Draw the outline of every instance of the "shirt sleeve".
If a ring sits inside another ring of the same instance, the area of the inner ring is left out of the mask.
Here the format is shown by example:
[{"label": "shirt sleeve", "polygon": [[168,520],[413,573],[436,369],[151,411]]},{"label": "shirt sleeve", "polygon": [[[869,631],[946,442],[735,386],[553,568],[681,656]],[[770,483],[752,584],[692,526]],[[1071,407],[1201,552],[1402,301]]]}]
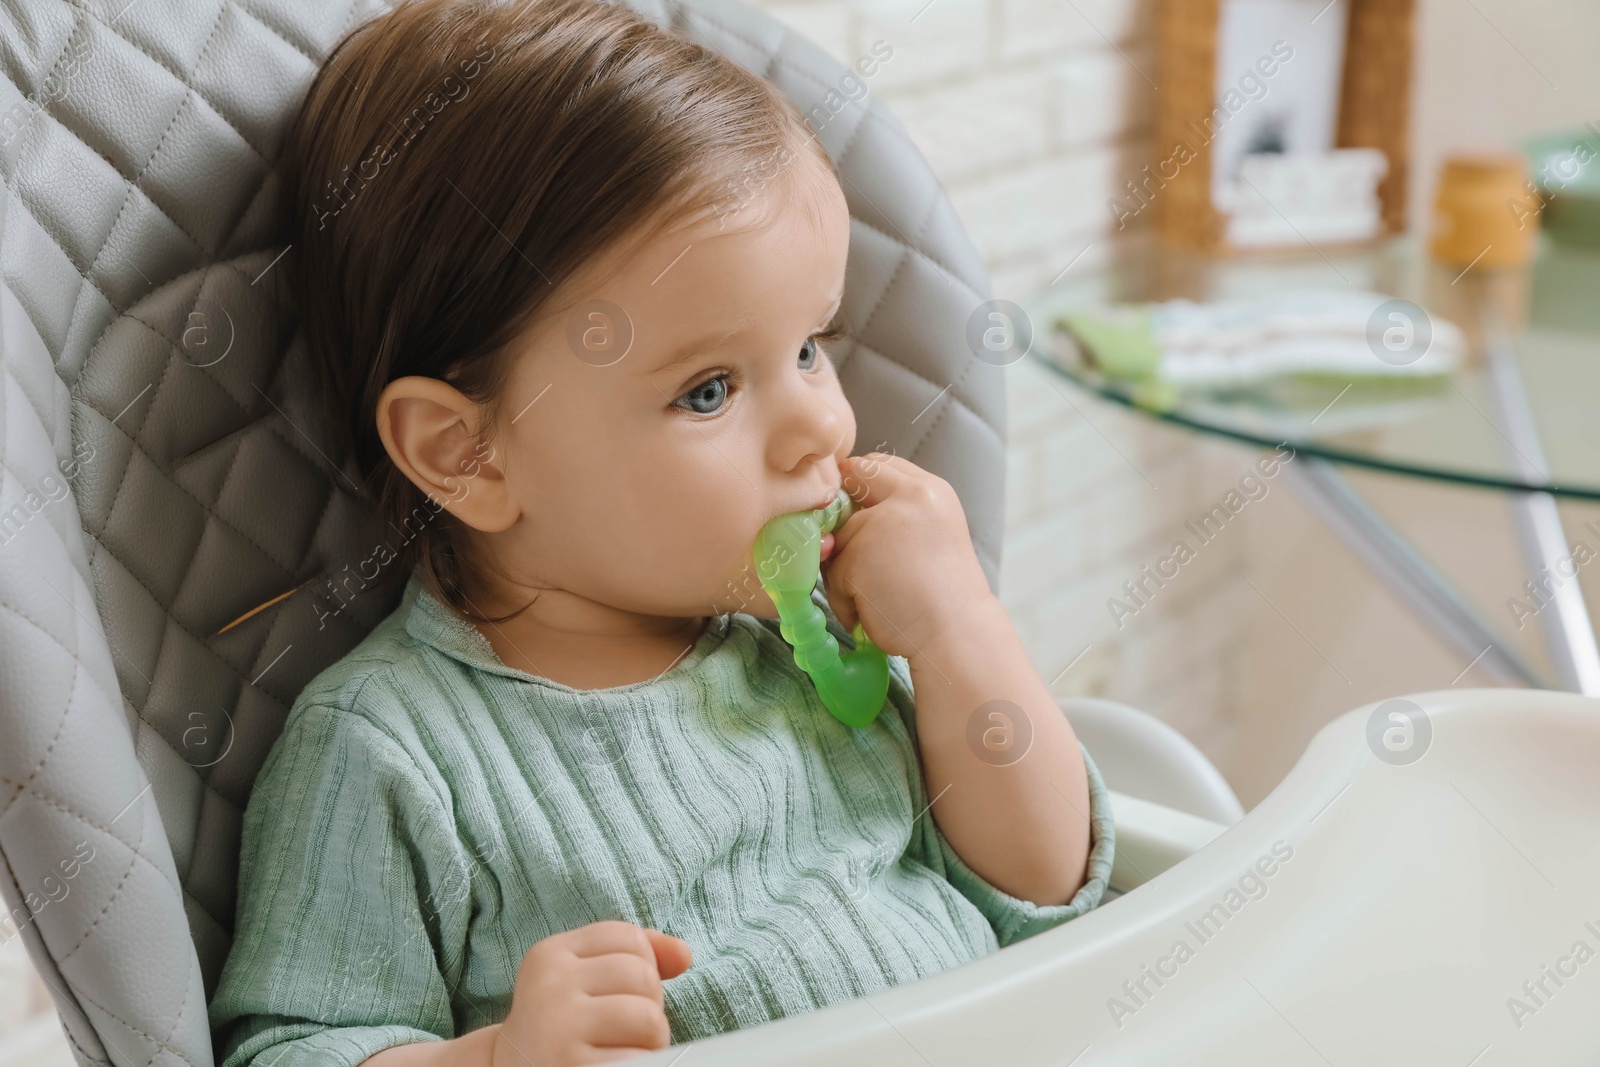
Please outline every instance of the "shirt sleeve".
[{"label": "shirt sleeve", "polygon": [[243,820],[234,940],[208,1011],[220,1067],[350,1067],[391,1046],[456,1037],[447,972],[458,974],[470,909],[467,861],[447,808],[436,789],[396,740],[358,713],[315,705],[296,707],[257,777]]},{"label": "shirt sleeve", "polygon": [[[1080,743],[1088,785],[1091,841],[1086,880],[1069,901],[1058,905],[1040,905],[1004,892],[973,871],[962,859],[938,827],[930,811],[925,806],[913,828],[908,854],[944,877],[983,914],[993,928],[1001,949],[1085,914],[1102,902],[1114,861],[1115,833],[1108,792],[1094,761]],[[915,749],[916,738],[909,669],[901,657],[890,657],[892,681],[890,700],[902,697],[902,717]]]}]

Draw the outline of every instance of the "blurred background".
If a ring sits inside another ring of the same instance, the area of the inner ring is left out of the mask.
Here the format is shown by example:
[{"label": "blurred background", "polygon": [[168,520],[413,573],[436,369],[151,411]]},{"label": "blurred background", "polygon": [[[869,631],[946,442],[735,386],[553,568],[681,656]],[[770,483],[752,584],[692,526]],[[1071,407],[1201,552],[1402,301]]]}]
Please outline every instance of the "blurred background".
[{"label": "blurred background", "polygon": [[[1010,415],[1008,509],[1001,594],[1042,675],[1058,695],[1099,695],[1147,709],[1187,734],[1218,764],[1248,810],[1280,781],[1324,722],[1362,704],[1408,692],[1502,683],[1438,638],[1278,477],[1133,617],[1114,618],[1106,603],[1170,550],[1188,523],[1221,499],[1265,451],[1166,423],[1093,396],[1029,358],[1008,367]],[[1144,0],[784,0],[760,5],[849,65],[889,41],[894,55],[864,82],[898,118],[936,171],[992,271],[995,295],[1031,307],[1053,293],[1065,304],[1096,302],[1112,291],[1119,264],[1196,257],[1160,235],[1155,209],[1117,218],[1139,205],[1129,192],[1174,146],[1157,136],[1160,101],[1177,79],[1158,62],[1162,5]],[[1600,71],[1589,44],[1600,39],[1600,8],[1573,0],[1418,0],[1385,6],[1409,21],[1410,84],[1393,89],[1409,113],[1401,145],[1408,175],[1401,240],[1429,235],[1440,168],[1453,153],[1513,153],[1533,137],[1584,133],[1584,123],[1600,123]],[[1345,477],[1529,662],[1550,670],[1541,631],[1507,610],[1530,576],[1518,550],[1507,493],[1345,466]],[[1321,240],[1301,240],[1280,250],[1219,256],[1234,291],[1249,292],[1251,279],[1339,269],[1359,285],[1363,252],[1344,259]],[[1563,499],[1558,506],[1570,539],[1600,512],[1592,502]],[[1348,0],[1287,5],[1321,26],[1339,17]],[[1574,343],[1598,360],[1600,338],[1577,331]],[[1596,570],[1578,569],[1577,581],[1593,590]],[[1482,434],[1498,436],[1486,407]]]}]

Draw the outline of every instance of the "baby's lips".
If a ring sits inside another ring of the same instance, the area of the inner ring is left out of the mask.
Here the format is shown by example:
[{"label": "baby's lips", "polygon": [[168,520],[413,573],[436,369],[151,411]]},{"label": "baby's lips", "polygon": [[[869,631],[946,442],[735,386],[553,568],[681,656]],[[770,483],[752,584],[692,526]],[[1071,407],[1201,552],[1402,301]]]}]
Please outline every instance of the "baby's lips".
[{"label": "baby's lips", "polygon": [[823,535],[821,539],[820,550],[820,560],[827,560],[831,555],[835,542],[834,533],[830,532]]}]

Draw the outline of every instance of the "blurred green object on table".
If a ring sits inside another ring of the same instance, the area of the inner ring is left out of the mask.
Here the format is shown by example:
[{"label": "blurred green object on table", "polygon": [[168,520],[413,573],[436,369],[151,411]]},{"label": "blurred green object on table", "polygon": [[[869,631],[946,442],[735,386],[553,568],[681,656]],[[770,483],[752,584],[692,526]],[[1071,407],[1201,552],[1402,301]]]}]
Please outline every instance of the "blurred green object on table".
[{"label": "blurred green object on table", "polygon": [[1553,239],[1568,244],[1600,248],[1600,136],[1592,124],[1582,130],[1538,138],[1527,142],[1522,146],[1530,158],[1537,197],[1529,195],[1521,205],[1508,205],[1508,210],[1538,211],[1541,199],[1544,205],[1539,224]]},{"label": "blurred green object on table", "polygon": [[1159,302],[1124,302],[1064,311],[1053,318],[1058,349],[1068,349],[1068,358],[1125,387],[1135,405],[1158,411],[1170,410],[1186,392],[1231,391],[1269,387],[1272,383],[1320,378],[1388,387],[1397,382],[1424,383],[1443,381],[1460,367],[1465,345],[1459,328],[1410,302],[1367,291],[1346,292],[1311,288],[1207,302],[1178,299]]},{"label": "blurred green object on table", "polygon": [[1162,351],[1146,304],[1128,304],[1091,312],[1070,312],[1061,316],[1056,322],[1101,371],[1109,377],[1128,383],[1131,389],[1130,399],[1138,406],[1154,411],[1170,410],[1178,401],[1178,388],[1160,377]]},{"label": "blurred green object on table", "polygon": [[[1533,293],[1514,340],[1518,366],[1543,446],[1547,477],[1529,479],[1515,463],[1498,420],[1487,368],[1463,336],[1468,358],[1450,375],[1398,376],[1299,372],[1221,383],[1183,385],[1175,405],[1150,405],[1137,395],[1150,379],[1123,379],[1106,372],[1085,343],[1071,334],[1068,317],[1126,305],[1162,303],[1178,295],[1207,305],[1314,289],[1378,294],[1427,312],[1433,324],[1469,325],[1473,309],[1518,271],[1461,270],[1431,260],[1425,235],[1416,233],[1361,249],[1308,250],[1302,255],[1209,257],[1177,251],[1154,242],[1135,246],[1098,275],[1082,275],[1046,288],[1024,305],[1045,343],[1034,345],[1034,364],[1113,404],[1139,409],[1163,422],[1215,437],[1271,448],[1287,441],[1298,454],[1442,482],[1513,490],[1534,487],[1562,496],[1600,501],[1600,418],[1595,417],[1600,374],[1600,250],[1541,238],[1527,278]],[[1353,354],[1370,367],[1398,354],[1382,343],[1382,331],[1395,328],[1394,305],[1378,314],[1380,344]],[[1089,407],[1077,413],[1095,422],[1100,414]]]}]

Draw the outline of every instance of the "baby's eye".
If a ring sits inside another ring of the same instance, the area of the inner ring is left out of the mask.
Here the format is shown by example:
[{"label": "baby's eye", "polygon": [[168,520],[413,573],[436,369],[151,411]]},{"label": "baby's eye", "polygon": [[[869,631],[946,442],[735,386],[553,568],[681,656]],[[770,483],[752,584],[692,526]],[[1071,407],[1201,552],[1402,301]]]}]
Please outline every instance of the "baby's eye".
[{"label": "baby's eye", "polygon": [[[826,329],[811,336],[802,348],[802,360],[806,359],[804,354],[808,351],[814,356],[818,353],[818,344],[830,344],[843,340],[849,336],[849,329],[842,319],[838,319]],[[812,364],[802,363],[802,369],[810,369],[814,364],[814,360]]]},{"label": "baby's eye", "polygon": [[808,370],[815,366],[819,355],[816,337],[812,335],[803,343],[799,358],[801,369]]},{"label": "baby's eye", "polygon": [[724,372],[702,382],[689,390],[677,401],[678,405],[700,414],[713,414],[721,408],[727,397],[729,375]]}]

